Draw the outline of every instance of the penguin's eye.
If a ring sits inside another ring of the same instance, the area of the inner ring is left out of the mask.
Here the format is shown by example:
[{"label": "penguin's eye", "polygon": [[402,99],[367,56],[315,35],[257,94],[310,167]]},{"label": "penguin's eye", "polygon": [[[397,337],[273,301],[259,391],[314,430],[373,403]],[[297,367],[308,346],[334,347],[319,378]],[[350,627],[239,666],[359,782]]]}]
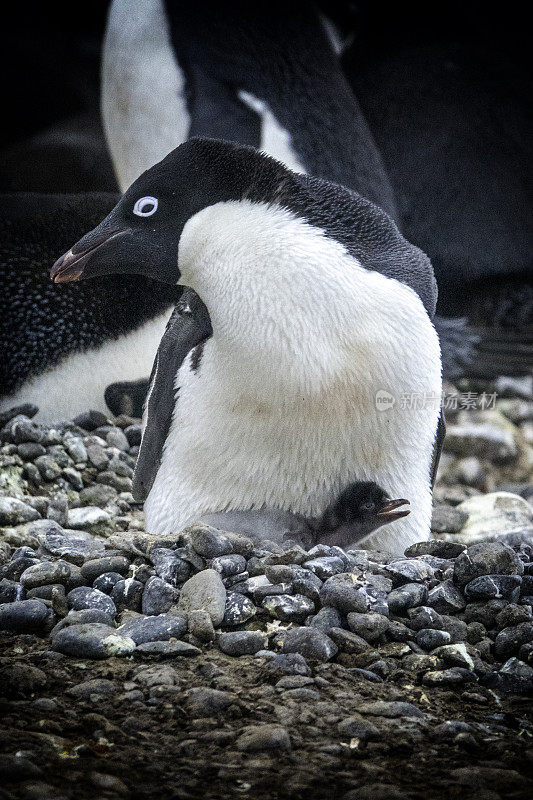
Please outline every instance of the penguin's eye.
[{"label": "penguin's eye", "polygon": [[137,200],[133,208],[133,213],[139,216],[143,217],[147,217],[153,215],[157,210],[158,206],[158,202],[157,198],[151,196],[147,196],[141,198]]},{"label": "penguin's eye", "polygon": [[361,511],[366,512],[370,512],[374,510],[375,506],[373,502],[372,501],[368,501],[360,505],[360,507]]}]

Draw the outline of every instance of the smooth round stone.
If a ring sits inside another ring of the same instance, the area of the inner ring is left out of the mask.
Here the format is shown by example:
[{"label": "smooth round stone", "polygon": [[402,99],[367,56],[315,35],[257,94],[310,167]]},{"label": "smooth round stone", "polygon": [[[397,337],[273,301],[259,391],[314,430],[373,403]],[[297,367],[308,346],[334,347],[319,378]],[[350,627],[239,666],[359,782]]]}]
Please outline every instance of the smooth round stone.
[{"label": "smooth round stone", "polygon": [[19,456],[25,461],[32,461],[42,455],[46,455],[46,450],[41,444],[34,442],[28,442],[17,445],[17,450]]},{"label": "smooth round stone", "polygon": [[114,620],[112,616],[99,609],[85,609],[78,611],[71,611],[62,619],[57,623],[51,632],[51,637],[64,628],[73,625],[77,625],[89,623],[99,623],[105,625],[114,629]]},{"label": "smooth round stone", "polygon": [[234,627],[243,624],[257,614],[257,608],[251,600],[251,599],[238,592],[229,592],[227,596],[223,621],[224,627]]},{"label": "smooth round stone", "polygon": [[235,656],[252,655],[265,648],[267,641],[266,635],[260,631],[237,631],[235,632],[227,632],[219,634],[217,640],[218,645],[221,651],[229,655]]},{"label": "smooth round stone", "polygon": [[468,600],[475,601],[501,597],[512,601],[516,601],[520,594],[520,589],[522,581],[522,577],[518,575],[483,575],[469,582],[464,588],[464,593]]},{"label": "smooth round stone", "polygon": [[28,599],[4,604],[0,606],[0,630],[13,631],[19,633],[27,633],[40,632],[45,630],[51,626],[54,616],[52,611],[41,601],[37,599]]},{"label": "smooth round stone", "polygon": [[12,441],[16,444],[27,442],[42,442],[44,438],[42,428],[22,413],[11,419],[5,428],[9,431]]},{"label": "smooth round stone", "polygon": [[328,635],[334,642],[341,651],[350,654],[359,654],[368,650],[369,648],[369,643],[359,635],[339,627],[329,629]]},{"label": "smooth round stone", "polygon": [[74,418],[73,422],[79,427],[80,427],[87,431],[92,431],[101,426],[109,423],[107,416],[102,412],[95,410],[90,410],[80,414]]},{"label": "smooth round stone", "polygon": [[463,553],[457,557],[454,567],[454,582],[461,588],[476,578],[485,575],[499,574],[506,575],[522,575],[524,571],[523,563],[517,554],[508,546],[500,542],[481,542],[471,546]]},{"label": "smooth round stone", "polygon": [[319,593],[320,601],[323,606],[329,606],[335,608],[339,611],[344,614],[351,612],[363,612],[367,610],[368,606],[368,594],[356,585],[352,573],[340,573],[327,579],[321,588]]},{"label": "smooth round stone", "polygon": [[427,599],[428,591],[425,585],[418,583],[406,583],[390,592],[387,598],[387,602],[390,610],[393,614],[402,615],[410,608],[423,605]]},{"label": "smooth round stone", "polygon": [[75,463],[79,464],[87,462],[87,451],[82,439],[76,436],[70,436],[64,438],[64,445],[66,450]]},{"label": "smooth round stone", "polygon": [[66,655],[79,658],[102,659],[114,656],[125,656],[131,654],[135,649],[135,643],[130,637],[119,634],[116,629],[100,623],[74,624],[63,628],[52,637],[52,643],[53,649]]},{"label": "smooth round stone", "polygon": [[450,643],[451,639],[450,634],[446,631],[425,628],[418,631],[415,638],[416,643],[426,651],[430,651],[436,648]]},{"label": "smooth round stone", "polygon": [[90,464],[99,470],[104,470],[107,466],[109,462],[109,458],[103,446],[99,444],[91,444],[87,446],[87,453]]},{"label": "smooth round stone", "polygon": [[[457,533],[462,529],[468,518],[468,514],[453,506],[443,504],[434,506],[432,515],[431,526],[431,530],[436,533]],[[442,542],[432,541],[430,542],[417,543],[406,550],[405,555],[409,557],[422,555],[424,552],[444,558],[454,558],[464,549],[464,545],[457,544],[452,542]],[[431,548],[417,547],[417,545],[437,545],[435,548]],[[438,545],[451,545],[447,548],[438,546]],[[442,555],[445,551],[446,555]]]},{"label": "smooth round stone", "polygon": [[38,599],[51,600],[55,597],[60,597],[65,598],[65,587],[61,584],[46,584],[46,585],[35,587],[28,591],[27,594],[28,599],[36,598]]},{"label": "smooth round stone", "polygon": [[143,592],[141,609],[143,614],[151,616],[167,612],[173,604],[176,593],[175,589],[168,583],[158,576],[151,576],[146,583]]},{"label": "smooth round stone", "polygon": [[32,558],[27,556],[23,556],[19,558],[14,557],[3,567],[2,572],[3,576],[8,579],[11,580],[19,581],[22,574],[30,567],[39,563],[36,558]]},{"label": "smooth round stone", "polygon": [[309,659],[324,662],[329,660],[337,654],[338,648],[330,637],[315,628],[309,627],[297,627],[287,631],[283,641],[282,653],[298,653]]},{"label": "smooth round stone", "polygon": [[344,719],[338,723],[337,728],[340,738],[349,740],[355,738],[364,741],[372,739],[378,739],[381,735],[379,730],[374,724],[367,720],[360,714],[355,715]]},{"label": "smooth round stone", "polygon": [[111,598],[119,612],[127,609],[140,612],[141,608],[144,586],[141,582],[131,578],[122,579],[116,583],[111,592]]},{"label": "smooth round stone", "polygon": [[94,580],[92,585],[94,589],[96,589],[108,595],[110,595],[114,586],[120,581],[123,580],[123,576],[116,572],[107,572],[100,575]]},{"label": "smooth round stone", "polygon": [[295,575],[295,571],[291,566],[279,564],[281,565],[269,565],[265,567],[265,575],[272,584],[287,583],[291,583]]},{"label": "smooth round stone", "polygon": [[48,455],[44,455],[37,458],[34,463],[43,479],[50,482],[58,479],[61,474],[61,468],[55,459]]},{"label": "smooth round stone", "polygon": [[178,640],[187,631],[187,625],[185,621],[182,617],[162,614],[160,615],[141,618],[131,619],[122,624],[117,630],[118,635],[126,636],[132,639],[136,645],[156,641],[166,641],[173,638]]},{"label": "smooth round stone", "polygon": [[198,573],[186,581],[182,587],[177,607],[184,617],[188,616],[189,611],[204,610],[209,614],[215,627],[219,626],[224,618],[226,606],[226,590],[219,574],[214,569],[207,569]]},{"label": "smooth round stone", "polygon": [[283,621],[303,621],[305,617],[314,612],[314,603],[310,600],[302,595],[291,595],[283,594],[264,597],[262,604],[274,617]]},{"label": "smooth round stone", "polygon": [[107,595],[96,589],[82,586],[74,589],[69,592],[67,596],[67,600],[71,608],[75,610],[90,609],[98,609],[111,616],[116,615],[116,606],[112,599]]},{"label": "smooth round stone", "polygon": [[187,694],[186,703],[187,711],[192,718],[199,718],[216,716],[237,701],[237,696],[229,692],[205,687],[191,688]]},{"label": "smooth round stone", "polygon": [[20,578],[20,582],[28,589],[49,584],[62,584],[67,583],[71,572],[69,565],[64,562],[48,562],[44,561],[30,567],[23,572]]}]

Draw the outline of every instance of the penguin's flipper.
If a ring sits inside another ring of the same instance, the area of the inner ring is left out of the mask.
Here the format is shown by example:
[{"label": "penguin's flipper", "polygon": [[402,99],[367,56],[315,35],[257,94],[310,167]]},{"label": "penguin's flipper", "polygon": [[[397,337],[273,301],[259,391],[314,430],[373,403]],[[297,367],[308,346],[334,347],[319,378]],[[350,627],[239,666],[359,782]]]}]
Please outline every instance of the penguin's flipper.
[{"label": "penguin's flipper", "polygon": [[441,409],[437,427],[436,435],[433,449],[433,453],[431,471],[431,487],[433,488],[435,483],[437,472],[446,432],[446,424],[443,410]]},{"label": "penguin's flipper", "polygon": [[176,392],[175,381],[178,370],[189,353],[212,335],[211,323],[207,309],[198,296],[188,288],[183,293],[170,318],[156,355],[150,378],[145,410],[146,423],[133,479],[132,493],[137,502],[144,502],[150,491],[160,465],[164,446],[170,428],[176,400]]}]

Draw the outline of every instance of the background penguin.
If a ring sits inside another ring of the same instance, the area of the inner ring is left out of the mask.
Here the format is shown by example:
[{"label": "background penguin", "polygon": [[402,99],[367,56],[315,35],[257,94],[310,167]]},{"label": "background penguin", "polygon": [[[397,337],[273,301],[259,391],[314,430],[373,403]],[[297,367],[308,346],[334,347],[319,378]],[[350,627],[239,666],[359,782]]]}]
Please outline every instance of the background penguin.
[{"label": "background penguin", "polygon": [[[396,14],[401,40],[386,39],[390,55],[379,42],[384,21],[363,3],[352,29],[356,37],[340,63],[324,22],[313,5],[295,4],[230,2],[214,15],[210,4],[152,0],[134,6],[125,0],[113,0],[104,46],[102,108],[105,127],[120,184],[125,189],[141,172],[190,135],[218,137],[257,146],[295,169],[348,186],[379,205],[406,231],[409,239],[437,258],[437,279],[444,287],[442,309],[455,317],[434,319],[441,340],[444,374],[451,379],[466,373],[491,375],[528,370],[533,354],[533,334],[528,334],[533,305],[523,268],[529,271],[532,247],[524,232],[532,227],[523,217],[529,203],[522,193],[503,209],[506,222],[500,235],[493,213],[501,219],[499,180],[487,178],[479,141],[462,133],[465,125],[486,126],[483,157],[499,176],[504,170],[505,193],[521,180],[528,163],[524,155],[502,161],[504,131],[490,120],[479,119],[488,93],[481,88],[481,101],[475,100],[475,73],[460,74],[450,92],[445,84],[454,71],[435,44],[425,61],[414,51],[415,75],[410,59],[418,29],[413,9],[402,22],[400,10]],[[468,313],[475,324],[495,322],[492,313],[476,314],[457,287],[489,275],[507,280],[514,271],[520,283],[510,298],[504,292],[504,304],[515,308],[514,322],[521,317],[522,329],[515,340],[491,342],[489,330],[477,331],[483,339],[473,359],[473,341],[457,314]],[[361,91],[374,124],[372,133],[355,95]],[[422,31],[427,40],[433,35],[430,24]],[[343,74],[344,69],[357,93],[353,94]],[[405,60],[397,65],[393,60],[398,51]],[[436,64],[430,63],[436,46]],[[496,237],[498,247],[487,246]]]},{"label": "background penguin", "polygon": [[12,194],[1,196],[0,235],[2,243],[0,278],[0,295],[6,304],[5,313],[0,314],[0,411],[22,402],[32,402],[39,406],[41,420],[54,421],[70,418],[89,408],[104,410],[104,392],[108,384],[120,378],[140,378],[148,374],[168,315],[167,309],[170,298],[178,299],[180,292],[141,277],[108,276],[87,283],[80,287],[64,287],[61,292],[49,290],[48,268],[57,255],[57,247],[65,247],[109,212],[119,197],[113,194],[55,195]]},{"label": "background penguin", "polygon": [[[174,379],[178,396],[162,455],[152,451],[156,474],[145,505],[146,525],[152,533],[169,533],[209,513],[233,509],[276,508],[305,516],[317,516],[354,480],[374,480],[391,496],[417,498],[410,515],[381,533],[380,546],[396,552],[428,536],[431,510],[431,470],[440,404],[441,373],[439,345],[431,320],[437,295],[430,260],[417,248],[409,244],[383,210],[346,188],[293,172],[254,149],[216,140],[189,140],[137,180],[105,220],[56,261],[51,277],[60,282],[109,273],[137,272],[174,285],[178,280],[195,289],[207,307],[213,332],[198,354],[198,336]],[[400,395],[418,390],[435,399],[414,412],[399,401],[384,411],[377,407],[376,396],[381,388]],[[158,360],[154,385],[165,365]]]}]

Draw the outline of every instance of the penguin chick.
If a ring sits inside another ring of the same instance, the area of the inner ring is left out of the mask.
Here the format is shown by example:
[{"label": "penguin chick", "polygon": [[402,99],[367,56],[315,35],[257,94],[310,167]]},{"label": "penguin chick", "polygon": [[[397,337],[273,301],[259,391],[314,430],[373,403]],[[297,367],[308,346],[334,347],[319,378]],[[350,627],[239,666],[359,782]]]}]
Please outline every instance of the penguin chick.
[{"label": "penguin chick", "polygon": [[285,538],[297,541],[308,549],[318,543],[345,548],[361,541],[381,526],[407,516],[411,511],[400,507],[410,503],[408,499],[391,499],[382,487],[374,482],[356,481],[345,489],[325,510],[319,517],[306,519],[300,531],[287,533]]}]

